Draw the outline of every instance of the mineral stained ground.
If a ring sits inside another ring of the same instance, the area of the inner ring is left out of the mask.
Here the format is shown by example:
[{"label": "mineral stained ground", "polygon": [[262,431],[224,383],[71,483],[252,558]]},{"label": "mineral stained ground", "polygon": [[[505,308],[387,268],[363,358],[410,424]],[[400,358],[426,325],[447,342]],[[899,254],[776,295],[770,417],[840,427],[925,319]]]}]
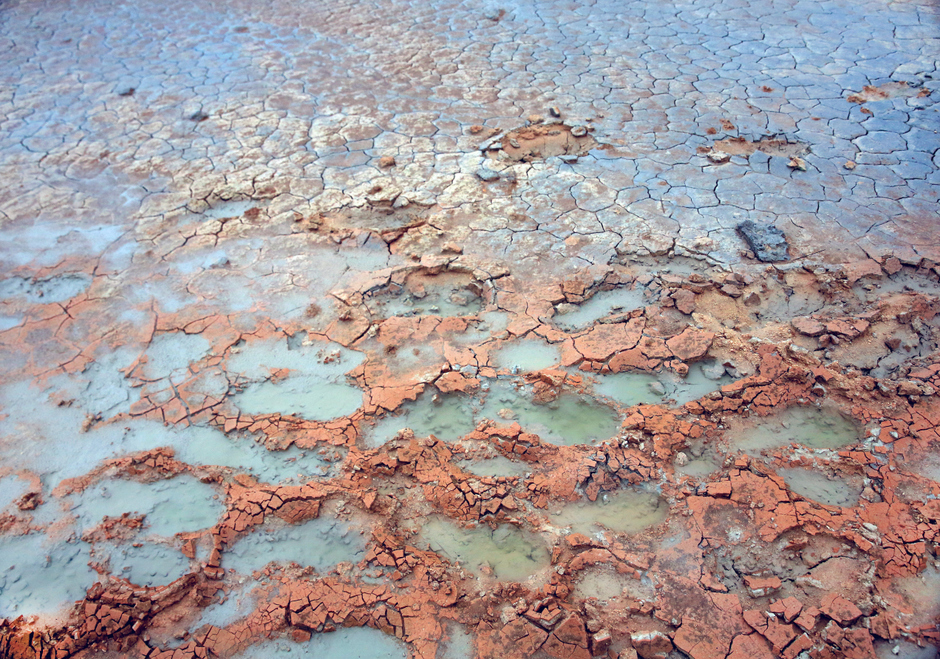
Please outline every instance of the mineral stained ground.
[{"label": "mineral stained ground", "polygon": [[940,630],[940,8],[927,0],[769,0],[405,2],[6,0],[0,8],[0,656],[14,659],[354,658],[753,659],[935,657]]}]

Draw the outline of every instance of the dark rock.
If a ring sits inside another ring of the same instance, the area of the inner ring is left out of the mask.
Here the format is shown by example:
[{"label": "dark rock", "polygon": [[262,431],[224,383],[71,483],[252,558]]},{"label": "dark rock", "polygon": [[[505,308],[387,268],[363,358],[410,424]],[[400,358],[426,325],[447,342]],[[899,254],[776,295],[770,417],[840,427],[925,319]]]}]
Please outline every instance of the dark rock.
[{"label": "dark rock", "polygon": [[746,220],[737,225],[738,231],[761,262],[777,262],[789,260],[787,251],[788,245],[784,233],[773,225],[760,225],[750,220]]}]

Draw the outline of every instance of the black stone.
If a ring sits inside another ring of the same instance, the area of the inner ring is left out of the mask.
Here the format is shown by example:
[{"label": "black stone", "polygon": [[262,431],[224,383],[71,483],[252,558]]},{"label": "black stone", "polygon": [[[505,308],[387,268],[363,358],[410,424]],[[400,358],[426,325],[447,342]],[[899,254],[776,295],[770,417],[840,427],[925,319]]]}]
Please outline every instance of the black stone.
[{"label": "black stone", "polygon": [[784,233],[772,224],[760,225],[750,220],[737,224],[737,230],[747,243],[758,259],[763,262],[777,262],[789,260],[788,251],[788,244]]}]

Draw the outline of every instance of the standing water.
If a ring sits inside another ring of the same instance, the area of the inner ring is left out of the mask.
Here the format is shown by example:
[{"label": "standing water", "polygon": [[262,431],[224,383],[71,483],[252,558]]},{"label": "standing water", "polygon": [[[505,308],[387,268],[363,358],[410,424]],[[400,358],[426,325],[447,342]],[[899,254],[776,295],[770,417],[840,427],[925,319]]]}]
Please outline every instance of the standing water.
[{"label": "standing water", "polygon": [[477,574],[490,570],[497,579],[505,581],[523,581],[548,566],[550,557],[546,548],[538,537],[507,524],[503,524],[494,529],[484,525],[469,529],[461,528],[449,520],[435,517],[428,520],[420,530],[418,540],[430,546],[431,550],[454,562],[458,561],[468,569]]},{"label": "standing water", "polygon": [[829,407],[803,406],[792,406],[767,418],[748,420],[737,418],[731,421],[727,437],[732,449],[741,450],[753,456],[764,450],[782,447],[795,443],[814,449],[833,449],[842,447],[859,440],[860,428],[852,419]]},{"label": "standing water", "polygon": [[553,525],[561,527],[570,527],[572,531],[590,536],[604,529],[621,533],[637,533],[665,520],[669,512],[669,507],[655,491],[636,488],[602,494],[594,503],[585,499],[565,505],[550,515]]}]

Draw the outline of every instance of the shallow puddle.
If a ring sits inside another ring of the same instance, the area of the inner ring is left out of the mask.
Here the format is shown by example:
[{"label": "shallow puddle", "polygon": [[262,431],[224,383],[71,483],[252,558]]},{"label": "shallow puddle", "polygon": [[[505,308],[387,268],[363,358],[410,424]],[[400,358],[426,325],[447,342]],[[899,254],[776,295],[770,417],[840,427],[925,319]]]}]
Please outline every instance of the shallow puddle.
[{"label": "shallow puddle", "polygon": [[457,462],[458,466],[464,470],[479,476],[496,478],[501,477],[521,477],[532,470],[531,465],[523,462],[516,462],[502,456],[474,460],[472,459],[465,459]]},{"label": "shallow puddle", "polygon": [[451,335],[449,339],[459,344],[466,344],[481,343],[492,336],[499,334],[507,328],[509,320],[509,316],[506,312],[498,311],[492,311],[479,314],[477,320],[472,320],[465,331],[461,333]]},{"label": "shallow puddle", "polygon": [[483,309],[483,302],[476,283],[471,275],[457,272],[447,272],[432,276],[417,273],[408,277],[403,286],[396,288],[389,288],[365,299],[366,306],[373,316],[382,317],[428,315],[442,317],[455,317],[476,315]]},{"label": "shallow puddle", "polygon": [[684,452],[687,462],[683,463],[678,457],[674,462],[674,469],[677,475],[682,475],[700,479],[705,477],[721,469],[725,459],[711,446],[703,446],[699,444],[695,444]]},{"label": "shallow puddle", "polygon": [[357,526],[330,517],[322,517],[294,525],[272,523],[238,539],[223,555],[223,567],[248,575],[270,563],[295,563],[302,566],[310,566],[321,572],[342,562],[357,563],[364,557],[366,538]]},{"label": "shallow puddle", "polygon": [[67,404],[52,388],[43,390],[21,382],[0,386],[0,408],[6,416],[0,419],[0,456],[3,466],[14,470],[25,469],[41,475],[44,484],[54,487],[61,479],[84,474],[106,457],[114,455],[121,443],[121,430],[114,428],[104,428],[86,433],[80,432],[87,415],[80,407]]},{"label": "shallow puddle", "polygon": [[492,362],[498,369],[509,369],[514,373],[536,371],[558,365],[561,359],[560,351],[558,347],[538,339],[523,339],[502,344],[499,349],[492,354]]},{"label": "shallow puddle", "polygon": [[586,499],[567,504],[550,513],[551,523],[557,527],[570,527],[573,532],[591,536],[605,529],[620,533],[637,533],[662,522],[668,517],[669,508],[656,491],[636,488],[607,493],[602,493],[594,503]]},{"label": "shallow puddle", "polygon": [[80,273],[59,275],[43,279],[33,279],[21,277],[13,277],[0,280],[0,299],[10,299],[21,298],[30,304],[45,304],[63,302],[72,298],[87,290],[92,281],[92,276]]},{"label": "shallow puddle", "polygon": [[619,415],[610,407],[585,396],[565,391],[554,400],[540,405],[531,400],[531,386],[517,386],[517,382],[512,380],[490,379],[483,382],[479,391],[472,397],[462,394],[435,394],[432,389],[425,392],[415,401],[404,404],[396,414],[388,415],[364,431],[366,446],[377,447],[392,439],[401,429],[410,428],[419,438],[433,434],[441,440],[454,441],[471,432],[481,420],[489,419],[505,426],[517,421],[526,432],[538,434],[542,440],[553,443],[569,445],[606,440],[616,435],[621,423]]},{"label": "shallow puddle", "polygon": [[462,566],[478,575],[490,572],[500,581],[523,581],[548,566],[550,559],[547,549],[540,538],[508,524],[499,525],[495,530],[483,524],[471,529],[461,528],[449,520],[442,518],[431,518],[423,525],[416,540],[420,548],[427,544],[433,551],[453,562],[460,562]]},{"label": "shallow puddle", "polygon": [[687,376],[683,377],[671,371],[652,373],[636,371],[596,376],[595,393],[611,399],[626,407],[642,404],[661,404],[669,402],[680,406],[700,398],[733,381],[726,373],[722,364],[711,361],[693,363],[689,368]]},{"label": "shallow puddle", "polygon": [[317,376],[293,376],[276,382],[270,381],[251,384],[233,398],[234,402],[242,412],[253,415],[277,413],[315,421],[326,421],[354,413],[362,404],[362,390],[345,384],[325,381]]},{"label": "shallow puddle", "polygon": [[777,474],[782,477],[790,489],[799,495],[826,505],[845,507],[853,507],[858,504],[862,489],[861,478],[839,478],[831,479],[826,472],[813,469],[797,468],[779,469]]},{"label": "shallow puddle", "polygon": [[215,489],[188,475],[180,475],[173,478],[147,483],[121,479],[112,479],[101,482],[68,499],[73,502],[71,512],[77,517],[82,530],[88,530],[100,523],[105,516],[118,517],[124,513],[136,515],[145,515],[144,533],[166,537],[206,529],[215,525],[225,510]]},{"label": "shallow puddle", "polygon": [[935,647],[921,647],[913,643],[905,641],[875,641],[873,645],[877,659],[937,659],[940,655],[940,650]]},{"label": "shallow puddle", "polygon": [[[230,375],[239,375],[251,381],[240,392],[231,397],[233,402],[242,412],[249,414],[279,414],[295,416],[314,421],[325,421],[351,414],[362,406],[362,390],[347,383],[346,373],[360,364],[365,355],[331,343],[307,341],[305,333],[291,339],[274,339],[252,342],[241,346],[228,358],[227,369]],[[270,379],[272,372],[281,369],[289,369],[288,375],[275,381]]]},{"label": "shallow puddle", "polygon": [[921,459],[915,461],[905,462],[905,468],[916,474],[940,483],[940,445],[934,444],[929,452]]},{"label": "shallow puddle", "polygon": [[195,629],[207,625],[223,628],[234,622],[247,616],[254,610],[257,604],[257,597],[249,593],[254,585],[254,581],[231,585],[222,599],[207,606],[202,612],[198,620],[191,628]]},{"label": "shallow puddle", "polygon": [[639,287],[635,288],[622,287],[599,292],[579,305],[564,304],[558,306],[552,321],[558,328],[571,332],[585,329],[591,326],[598,320],[617,313],[625,313],[645,306],[644,289]]},{"label": "shallow puddle", "polygon": [[88,547],[83,543],[47,543],[44,534],[32,535],[0,538],[0,617],[13,618],[21,614],[54,615],[85,596],[85,592],[96,580],[97,574],[88,567],[89,555]]},{"label": "shallow puddle", "polygon": [[537,434],[542,440],[557,444],[570,445],[595,442],[609,439],[618,433],[621,423],[620,417],[613,409],[586,396],[564,391],[554,400],[544,404],[537,404],[532,400],[529,387],[518,387],[510,380],[496,380],[491,383],[480,413],[481,417],[504,423],[518,422],[525,431]]},{"label": "shallow puddle", "polygon": [[833,449],[843,447],[859,440],[861,432],[860,428],[852,419],[829,407],[803,406],[795,405],[766,418],[735,419],[730,422],[727,437],[732,449],[755,455],[764,450],[784,447],[792,443],[800,444],[808,448],[819,449]]},{"label": "shallow puddle", "polygon": [[180,550],[160,544],[149,542],[116,545],[96,545],[95,556],[108,557],[111,574],[127,579],[135,585],[153,587],[169,584],[190,571],[190,561]]},{"label": "shallow puddle", "polygon": [[409,428],[419,437],[433,436],[446,441],[454,441],[472,431],[475,426],[472,408],[472,399],[462,394],[439,395],[435,389],[428,389],[416,401],[403,404],[395,413],[387,414],[371,426],[364,424],[364,443],[371,448],[378,447],[394,438],[402,429]]},{"label": "shallow puddle", "polygon": [[927,567],[917,575],[911,576],[894,578],[890,584],[887,601],[889,606],[896,596],[900,596],[901,601],[897,602],[898,609],[904,616],[905,623],[911,627],[934,625],[940,613],[940,565],[928,563]]},{"label": "shallow puddle", "polygon": [[580,573],[574,584],[574,594],[579,598],[585,599],[593,597],[603,602],[609,600],[626,596],[642,600],[651,600],[655,598],[655,589],[651,581],[645,578],[641,580],[631,576],[619,573],[611,567],[598,567],[587,568]]},{"label": "shallow puddle", "polygon": [[369,627],[357,627],[355,628],[342,628],[333,632],[314,634],[308,642],[299,644],[284,640],[280,641],[267,640],[253,645],[234,657],[238,659],[266,659],[288,653],[293,657],[316,659],[408,659],[410,651],[407,645],[395,637]]},{"label": "shallow puddle", "polygon": [[[190,427],[172,435],[168,444],[174,447],[176,459],[188,464],[228,467],[239,473],[250,473],[262,482],[273,483],[303,482],[311,478],[328,476],[335,473],[341,461],[330,462],[322,458],[313,450],[303,450],[296,446],[283,450],[269,450],[263,445],[247,436],[227,435],[213,428]],[[340,457],[346,451],[330,450]]]},{"label": "shallow puddle", "polygon": [[446,627],[447,639],[443,642],[443,646],[438,652],[438,659],[473,659],[475,655],[473,645],[474,640],[473,635],[466,631],[462,626],[456,624],[452,624]]}]

